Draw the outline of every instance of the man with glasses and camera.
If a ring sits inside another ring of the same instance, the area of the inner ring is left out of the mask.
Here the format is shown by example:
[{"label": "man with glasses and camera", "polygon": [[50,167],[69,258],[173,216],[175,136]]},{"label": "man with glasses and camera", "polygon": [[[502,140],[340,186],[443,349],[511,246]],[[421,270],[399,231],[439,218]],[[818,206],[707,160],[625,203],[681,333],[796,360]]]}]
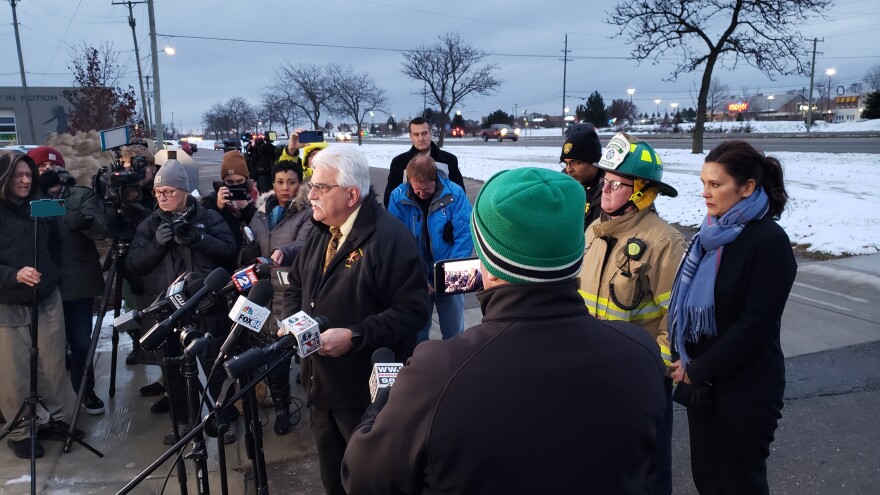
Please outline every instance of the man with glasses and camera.
[{"label": "man with glasses and camera", "polygon": [[[598,184],[601,191],[601,215],[586,231],[586,247],[580,275],[580,290],[590,313],[598,319],[627,321],[643,327],[656,340],[666,367],[672,366],[667,335],[667,316],[671,292],[678,266],[685,253],[687,244],[682,234],[657,215],[653,202],[659,194],[675,197],[678,191],[662,182],[663,168],[660,158],[649,144],[624,133],[618,133],[610,141],[597,165],[605,174]],[[648,494],[671,494],[671,446],[672,422],[671,379],[665,379],[667,406],[665,418],[658,435],[657,446],[646,482]]]},{"label": "man with glasses and camera", "polygon": [[[127,263],[132,274],[143,276],[145,296],[156,300],[180,274],[189,273],[204,278],[218,267],[229,267],[235,264],[238,247],[226,222],[218,212],[204,208],[189,194],[190,188],[187,175],[182,165],[177,160],[170,160],[155,174],[153,194],[158,201],[158,208],[139,224],[128,252]],[[177,418],[183,421],[187,412],[183,380],[178,371],[170,368],[166,370],[168,380],[175,380],[172,387],[175,410],[183,413]],[[228,320],[217,318],[216,324],[201,324],[216,337],[221,337],[229,328]],[[174,443],[173,435],[166,435],[165,443]],[[176,337],[170,337],[169,342],[176,343]],[[234,435],[223,440],[234,441]],[[189,425],[181,425],[186,433]]]},{"label": "man with glasses and camera", "polygon": [[586,203],[584,215],[584,231],[601,214],[601,201],[602,191],[598,184],[602,177],[603,171],[594,165],[599,162],[602,155],[602,147],[594,127],[572,131],[563,145],[560,161],[565,174],[575,179],[584,187],[586,194]]},{"label": "man with glasses and camera", "polygon": [[311,315],[328,317],[330,327],[320,333],[321,349],[303,359],[301,377],[311,403],[312,430],[316,441],[324,490],[331,495],[344,494],[340,476],[341,463],[348,440],[370,402],[369,381],[372,368],[371,354],[380,347],[390,347],[399,362],[404,362],[412,354],[417,334],[430,319],[431,310],[421,258],[414,237],[403,224],[379,205],[370,184],[369,164],[363,154],[349,146],[329,146],[314,158],[314,169],[308,198],[313,209],[314,227],[291,269],[281,314],[290,315],[301,310]]}]

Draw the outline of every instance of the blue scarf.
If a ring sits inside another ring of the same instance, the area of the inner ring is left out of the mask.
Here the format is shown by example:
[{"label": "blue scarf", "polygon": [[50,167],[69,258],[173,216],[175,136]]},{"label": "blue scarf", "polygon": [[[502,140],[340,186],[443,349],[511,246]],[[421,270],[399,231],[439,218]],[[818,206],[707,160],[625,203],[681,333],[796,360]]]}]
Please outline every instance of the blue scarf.
[{"label": "blue scarf", "polygon": [[702,337],[717,337],[714,294],[716,278],[721,259],[723,247],[737,238],[747,223],[760,219],[768,212],[769,202],[767,194],[759,187],[752,195],[740,201],[719,218],[707,215],[699,230],[694,236],[684,259],[680,266],[673,286],[668,319],[671,338],[680,355],[682,365],[686,367],[689,360],[685,346],[685,342],[698,343]]},{"label": "blue scarf", "polygon": [[274,229],[282,218],[285,212],[286,208],[280,205],[275,205],[271,210],[268,219],[269,229],[274,231]]}]

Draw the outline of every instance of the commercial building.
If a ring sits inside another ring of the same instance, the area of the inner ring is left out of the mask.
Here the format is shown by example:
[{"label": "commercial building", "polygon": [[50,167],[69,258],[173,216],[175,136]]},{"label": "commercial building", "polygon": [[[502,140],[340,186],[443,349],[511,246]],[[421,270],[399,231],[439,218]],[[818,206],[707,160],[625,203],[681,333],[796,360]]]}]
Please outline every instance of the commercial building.
[{"label": "commercial building", "polygon": [[61,133],[68,132],[68,119],[73,105],[64,97],[64,91],[75,89],[64,87],[28,87],[28,98],[33,119],[33,129],[34,135],[31,134],[31,124],[22,87],[0,87],[0,146],[19,144],[42,144],[51,132]]}]

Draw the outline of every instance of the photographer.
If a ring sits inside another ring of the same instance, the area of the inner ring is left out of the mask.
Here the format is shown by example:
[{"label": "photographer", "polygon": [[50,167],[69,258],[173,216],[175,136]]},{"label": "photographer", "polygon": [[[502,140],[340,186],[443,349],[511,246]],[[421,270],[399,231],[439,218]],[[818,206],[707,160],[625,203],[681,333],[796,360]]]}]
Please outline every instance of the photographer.
[{"label": "photographer", "polygon": [[[233,266],[238,247],[227,224],[219,213],[204,208],[188,193],[190,189],[187,175],[182,165],[175,160],[169,160],[156,174],[152,193],[157,198],[159,209],[151,214],[138,226],[128,253],[128,266],[133,274],[144,276],[144,295],[156,299],[178,275],[189,272],[204,278],[215,268]],[[178,419],[183,422],[186,415],[184,387],[179,371],[169,367],[166,371],[167,380],[173,381],[171,400],[176,410],[182,413]],[[229,321],[221,314],[210,322],[203,321],[201,325],[217,337],[215,341],[222,342],[229,327]],[[235,440],[235,422],[223,441],[227,443]],[[173,432],[165,437],[166,443],[174,443]],[[176,342],[176,338],[169,338],[169,343]],[[184,431],[188,431],[188,424],[183,424]]]},{"label": "photographer", "polygon": [[262,138],[257,138],[252,146],[248,148],[248,153],[247,160],[249,164],[250,176],[256,181],[259,192],[264,193],[272,190],[271,167],[275,158],[275,148],[270,141],[267,141]]},{"label": "photographer", "polygon": [[[52,419],[42,426],[36,437],[43,439],[64,440],[69,427],[66,422],[75,398],[64,382],[65,373],[63,311],[58,285],[61,278],[62,248],[56,220],[50,218],[37,221],[39,246],[35,246],[35,221],[31,218],[30,202],[38,197],[38,169],[31,158],[18,152],[0,150],[0,230],[7,242],[0,245],[0,412],[10,422],[29,395],[29,367],[30,363],[32,308],[35,297],[38,317],[39,350],[36,373],[39,394]],[[8,431],[7,443],[17,457],[30,458],[32,451],[26,420]],[[34,458],[42,457],[45,451],[38,440],[33,451]],[[39,407],[37,421],[46,421],[44,411]]]},{"label": "photographer", "polygon": [[[70,350],[70,376],[74,392],[78,392],[84,371],[91,341],[93,305],[96,297],[102,294],[104,285],[99,254],[94,241],[105,238],[107,230],[107,221],[104,210],[92,189],[76,185],[74,180],[66,170],[62,155],[53,148],[42,146],[29,151],[28,155],[34,160],[40,170],[39,187],[45,196],[55,199],[64,199],[67,209],[66,215],[58,219],[63,255],[61,266],[61,294],[67,342]],[[89,369],[82,406],[91,415],[104,414],[104,403],[94,392],[94,369]]]},{"label": "photographer", "polygon": [[[259,194],[255,182],[251,179],[245,158],[239,151],[234,150],[224,153],[222,160],[220,174],[221,180],[214,183],[215,192],[201,198],[200,202],[203,207],[217,211],[223,217],[234,237],[238,248],[247,250],[240,257],[242,261],[247,262],[260,255],[259,246],[245,235],[244,230],[250,223],[257,210],[255,203]],[[226,267],[231,271],[236,266]],[[234,199],[243,197],[246,199]]]}]

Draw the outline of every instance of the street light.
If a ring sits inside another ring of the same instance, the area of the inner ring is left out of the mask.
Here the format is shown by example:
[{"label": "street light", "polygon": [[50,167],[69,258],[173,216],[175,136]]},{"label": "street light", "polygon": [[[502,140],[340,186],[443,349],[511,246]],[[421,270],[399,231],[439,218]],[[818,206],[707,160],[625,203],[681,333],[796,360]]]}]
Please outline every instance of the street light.
[{"label": "street light", "polygon": [[676,110],[680,103],[674,102],[669,104],[672,109],[673,117],[673,122],[676,122]]},{"label": "street light", "polygon": [[168,55],[170,55],[172,56],[176,54],[176,49],[170,46],[166,46],[162,51]]},{"label": "street light", "polygon": [[832,94],[831,96],[832,80],[832,76],[836,74],[836,69],[830,68],[825,71],[825,73],[828,77],[828,100],[826,104],[826,113],[830,115],[831,111],[831,102]]},{"label": "street light", "polygon": [[373,128],[374,126],[374,112],[370,110],[371,122],[370,135],[372,139]]},{"label": "street light", "polygon": [[659,120],[659,106],[662,101],[661,99],[656,99],[654,100],[657,110],[657,117]]},{"label": "street light", "polygon": [[631,88],[626,90],[630,98],[630,103],[632,103],[632,97],[636,90],[637,89]]}]

